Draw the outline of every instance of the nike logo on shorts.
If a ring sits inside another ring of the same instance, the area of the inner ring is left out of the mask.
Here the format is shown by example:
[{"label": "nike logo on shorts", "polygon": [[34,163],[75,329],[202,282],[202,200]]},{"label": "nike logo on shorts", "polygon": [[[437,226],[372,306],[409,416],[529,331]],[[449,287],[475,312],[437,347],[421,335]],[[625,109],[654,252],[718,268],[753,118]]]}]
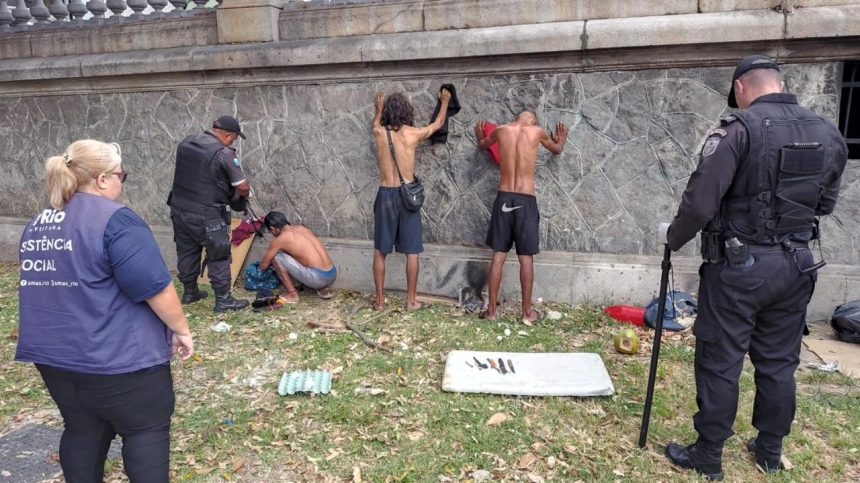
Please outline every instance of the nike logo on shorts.
[{"label": "nike logo on shorts", "polygon": [[501,210],[504,214],[505,213],[511,212],[519,208],[522,208],[522,206],[509,207],[506,202],[501,206]]}]

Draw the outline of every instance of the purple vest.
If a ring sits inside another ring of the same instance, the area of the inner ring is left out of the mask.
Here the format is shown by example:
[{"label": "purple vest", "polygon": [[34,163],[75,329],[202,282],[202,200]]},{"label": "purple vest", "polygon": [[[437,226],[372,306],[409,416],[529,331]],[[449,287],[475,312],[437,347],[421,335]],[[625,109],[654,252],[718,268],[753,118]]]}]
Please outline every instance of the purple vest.
[{"label": "purple vest", "polygon": [[104,197],[77,192],[62,211],[47,208],[28,224],[23,233],[19,250],[20,274],[19,294],[20,324],[16,360],[43,364],[70,371],[97,374],[121,374],[165,363],[171,359],[171,332],[145,302],[133,303],[119,288],[112,274],[112,268],[105,249],[104,234],[109,218],[124,205]]}]

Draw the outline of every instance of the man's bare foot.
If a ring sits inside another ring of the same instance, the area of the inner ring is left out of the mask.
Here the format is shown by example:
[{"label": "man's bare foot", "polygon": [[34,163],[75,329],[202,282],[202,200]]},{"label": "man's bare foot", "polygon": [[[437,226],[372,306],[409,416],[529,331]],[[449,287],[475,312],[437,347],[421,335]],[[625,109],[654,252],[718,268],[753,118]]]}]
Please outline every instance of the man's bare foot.
[{"label": "man's bare foot", "polygon": [[421,310],[429,306],[429,304],[425,304],[417,301],[412,303],[407,303],[406,307],[407,311],[414,311]]},{"label": "man's bare foot", "polygon": [[544,314],[538,310],[532,309],[528,315],[524,315],[522,319],[523,323],[530,326],[533,323],[539,321],[543,318]]},{"label": "man's bare foot", "polygon": [[384,301],[382,302],[378,301],[374,301],[371,306],[374,311],[379,311],[383,310],[384,306]]},{"label": "man's bare foot", "polygon": [[299,302],[299,298],[297,290],[285,292],[278,297],[283,300],[287,303],[293,304]]},{"label": "man's bare foot", "polygon": [[492,314],[489,310],[486,311],[484,311],[479,314],[479,318],[483,320],[488,320],[492,321],[496,320],[496,316],[494,311]]}]

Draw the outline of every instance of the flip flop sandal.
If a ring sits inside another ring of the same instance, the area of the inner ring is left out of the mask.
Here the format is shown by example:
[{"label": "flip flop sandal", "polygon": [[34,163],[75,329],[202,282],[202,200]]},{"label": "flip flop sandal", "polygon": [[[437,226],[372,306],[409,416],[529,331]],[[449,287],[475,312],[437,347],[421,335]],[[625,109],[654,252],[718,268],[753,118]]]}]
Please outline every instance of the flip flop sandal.
[{"label": "flip flop sandal", "polygon": [[318,297],[324,300],[329,300],[333,297],[333,293],[331,290],[327,293],[322,293],[321,290],[317,290],[316,293]]},{"label": "flip flop sandal", "polygon": [[270,296],[262,298],[255,299],[252,303],[252,307],[256,309],[257,308],[262,308],[267,307],[273,304],[277,303],[278,297],[274,296]]},{"label": "flip flop sandal", "polygon": [[281,296],[278,296],[277,301],[276,303],[281,305],[290,304],[296,304],[300,301],[296,300],[297,301],[291,301]]},{"label": "flip flop sandal", "polygon": [[276,302],[271,304],[254,308],[253,311],[257,313],[274,311],[275,310],[280,309],[284,304]]}]

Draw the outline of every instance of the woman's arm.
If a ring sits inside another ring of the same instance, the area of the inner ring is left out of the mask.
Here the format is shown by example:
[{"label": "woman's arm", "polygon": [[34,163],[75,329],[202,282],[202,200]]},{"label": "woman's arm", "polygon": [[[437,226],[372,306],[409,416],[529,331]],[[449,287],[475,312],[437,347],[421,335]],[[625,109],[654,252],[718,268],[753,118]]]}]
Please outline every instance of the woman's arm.
[{"label": "woman's arm", "polygon": [[158,316],[173,332],[173,339],[172,343],[175,354],[178,350],[182,361],[187,360],[193,353],[193,340],[190,331],[188,322],[183,311],[175,288],[172,284],[168,284],[165,288],[155,295],[147,299],[146,302]]}]

